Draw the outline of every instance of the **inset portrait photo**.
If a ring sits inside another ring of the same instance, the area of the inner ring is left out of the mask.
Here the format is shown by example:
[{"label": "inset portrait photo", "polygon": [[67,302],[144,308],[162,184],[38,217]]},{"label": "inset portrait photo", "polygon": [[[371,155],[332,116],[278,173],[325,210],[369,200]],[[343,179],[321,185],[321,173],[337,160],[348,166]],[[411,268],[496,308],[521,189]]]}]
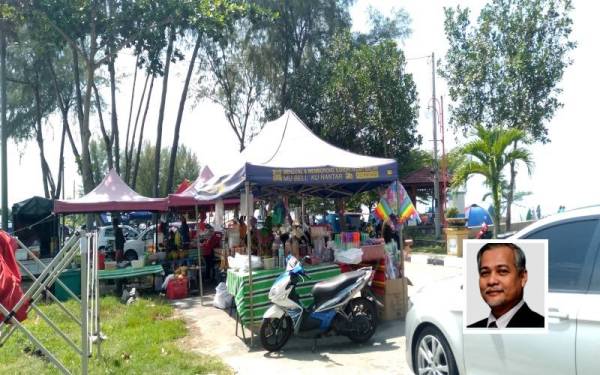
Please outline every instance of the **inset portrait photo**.
[{"label": "inset portrait photo", "polygon": [[465,307],[463,315],[463,333],[547,333],[547,313],[546,304],[548,289],[548,268],[547,263],[548,245],[547,240],[465,240],[463,245]]}]

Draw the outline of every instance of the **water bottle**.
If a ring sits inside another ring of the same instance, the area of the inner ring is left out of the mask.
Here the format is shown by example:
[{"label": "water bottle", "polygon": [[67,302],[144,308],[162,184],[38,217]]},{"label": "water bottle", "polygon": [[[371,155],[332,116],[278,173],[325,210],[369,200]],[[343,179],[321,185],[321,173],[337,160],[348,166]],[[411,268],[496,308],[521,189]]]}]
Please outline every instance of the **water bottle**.
[{"label": "water bottle", "polygon": [[284,247],[282,242],[279,247],[278,252],[279,268],[284,268],[285,266]]}]

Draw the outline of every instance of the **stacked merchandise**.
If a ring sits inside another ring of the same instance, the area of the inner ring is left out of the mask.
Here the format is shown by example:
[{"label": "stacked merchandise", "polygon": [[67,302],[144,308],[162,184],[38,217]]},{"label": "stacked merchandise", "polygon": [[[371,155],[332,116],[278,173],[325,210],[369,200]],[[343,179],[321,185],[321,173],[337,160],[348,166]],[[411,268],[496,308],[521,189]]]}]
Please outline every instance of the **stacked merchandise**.
[{"label": "stacked merchandise", "polygon": [[327,248],[326,239],[330,237],[327,225],[314,225],[310,227],[310,235],[313,248],[312,257],[319,263],[327,262],[331,262],[333,258],[331,251]]},{"label": "stacked merchandise", "polygon": [[336,261],[344,273],[364,267],[372,267],[375,271],[373,281],[371,287],[376,294],[383,295],[386,277],[386,254],[384,247],[383,240],[379,238],[369,238],[368,234],[356,232],[344,232],[334,238],[333,245],[336,249]]},{"label": "stacked merchandise", "polygon": [[360,248],[362,243],[363,243],[369,239],[368,234],[359,232],[342,232],[335,235],[334,240],[334,248],[338,250],[346,250],[356,248]]}]

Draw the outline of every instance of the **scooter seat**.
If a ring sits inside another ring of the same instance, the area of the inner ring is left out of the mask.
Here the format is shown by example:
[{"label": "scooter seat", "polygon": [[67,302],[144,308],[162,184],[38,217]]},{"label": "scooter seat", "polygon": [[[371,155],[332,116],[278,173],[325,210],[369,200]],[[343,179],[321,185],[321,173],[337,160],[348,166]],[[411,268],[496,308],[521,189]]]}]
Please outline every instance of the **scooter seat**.
[{"label": "scooter seat", "polygon": [[364,275],[364,271],[359,270],[341,274],[330,279],[316,283],[312,289],[312,294],[314,298],[315,306],[318,306],[332,297],[345,288],[355,283],[360,277]]}]

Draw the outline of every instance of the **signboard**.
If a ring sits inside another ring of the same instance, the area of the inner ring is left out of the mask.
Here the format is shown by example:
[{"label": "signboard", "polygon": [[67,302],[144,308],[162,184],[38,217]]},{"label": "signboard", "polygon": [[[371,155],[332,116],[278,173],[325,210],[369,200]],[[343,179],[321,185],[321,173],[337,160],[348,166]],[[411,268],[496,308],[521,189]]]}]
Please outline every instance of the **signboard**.
[{"label": "signboard", "polygon": [[308,168],[268,168],[252,167],[252,172],[258,172],[252,174],[251,180],[277,184],[325,184],[336,183],[336,184],[386,180],[393,180],[396,176],[395,168],[384,166],[379,167],[357,168],[328,167]]}]

